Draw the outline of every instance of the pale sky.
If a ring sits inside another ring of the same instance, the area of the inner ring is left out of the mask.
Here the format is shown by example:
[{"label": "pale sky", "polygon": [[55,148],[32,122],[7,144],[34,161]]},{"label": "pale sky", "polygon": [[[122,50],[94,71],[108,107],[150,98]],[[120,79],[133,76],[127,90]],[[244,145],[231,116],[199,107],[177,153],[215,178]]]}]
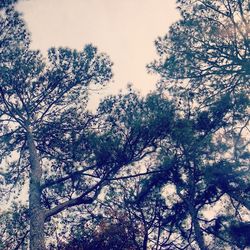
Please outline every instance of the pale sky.
[{"label": "pale sky", "polygon": [[[114,74],[113,82],[107,85],[104,90],[101,90],[99,96],[103,96],[110,93],[116,93],[121,89],[125,89],[128,83],[133,83],[133,86],[144,94],[155,88],[157,77],[148,74],[145,66],[157,57],[154,45],[154,40],[159,36],[166,34],[170,25],[179,18],[176,8],[175,0],[23,0],[18,4],[18,8],[23,14],[32,38],[32,48],[41,50],[45,55],[48,48],[61,46],[81,50],[85,44],[91,43],[98,47],[99,51],[107,53],[111,58],[114,64],[113,70]],[[94,106],[97,101],[95,96],[90,104]]]}]

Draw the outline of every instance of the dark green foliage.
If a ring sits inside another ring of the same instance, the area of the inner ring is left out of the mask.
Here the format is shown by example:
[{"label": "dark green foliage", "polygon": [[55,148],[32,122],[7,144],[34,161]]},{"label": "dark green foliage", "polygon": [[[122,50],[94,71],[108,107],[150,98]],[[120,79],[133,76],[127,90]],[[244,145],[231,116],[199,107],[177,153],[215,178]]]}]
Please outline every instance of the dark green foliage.
[{"label": "dark green foliage", "polygon": [[[150,70],[157,73],[162,77],[158,84],[160,92],[169,94],[177,105],[181,119],[176,119],[172,129],[169,134],[171,140],[164,144],[162,152],[171,164],[165,173],[155,174],[146,182],[145,190],[151,191],[153,182],[155,187],[173,184],[176,188],[176,192],[181,201],[172,209],[176,210],[182,204],[184,211],[191,216],[194,233],[194,238],[200,249],[206,249],[204,237],[212,221],[206,218],[205,206],[213,207],[213,204],[219,204],[226,194],[231,198],[227,204],[239,204],[234,208],[238,214],[237,221],[242,213],[240,204],[249,210],[250,206],[248,193],[249,181],[249,165],[246,159],[249,149],[247,140],[249,121],[248,115],[249,105],[249,87],[250,79],[248,69],[250,51],[249,36],[249,6],[248,1],[224,1],[220,0],[212,1],[205,0],[197,1],[189,0],[187,1],[178,1],[178,7],[181,13],[181,19],[172,25],[167,35],[158,39],[155,43],[159,58],[149,65]],[[236,243],[229,243],[228,228],[225,238],[219,233],[213,232],[213,244],[223,244],[232,246]],[[182,219],[175,217],[175,224],[178,225],[178,220],[185,220],[185,215]],[[183,237],[191,243],[189,236],[182,233]],[[170,223],[172,216],[165,220]],[[225,210],[225,216],[229,215]],[[183,231],[180,226],[178,230]],[[165,159],[162,155],[160,159]],[[185,231],[189,230],[186,226]]]},{"label": "dark green foliage", "polygon": [[[30,39],[20,15],[12,9],[3,9],[1,13],[1,34],[0,49],[1,55],[0,74],[0,122],[2,127],[0,135],[1,172],[1,189],[2,199],[6,198],[17,189],[21,190],[25,184],[30,180],[29,198],[35,197],[37,203],[29,201],[29,209],[31,225],[35,225],[37,219],[46,219],[69,207],[68,202],[71,206],[93,202],[93,198],[87,195],[93,191],[98,193],[88,180],[82,180],[79,174],[89,170],[79,171],[79,163],[83,169],[87,163],[83,155],[80,159],[79,155],[84,148],[76,145],[80,138],[75,138],[74,133],[78,132],[78,137],[86,127],[91,127],[93,123],[89,124],[89,114],[85,110],[88,99],[88,87],[92,84],[104,85],[112,76],[111,68],[112,64],[108,56],[102,53],[98,53],[97,48],[91,45],[87,45],[80,52],[66,48],[50,49],[46,61],[39,51],[29,50]],[[42,221],[40,220],[42,229],[34,228],[29,233],[34,235],[38,234],[40,238],[29,237],[37,246],[44,241]],[[72,195],[78,195],[72,204]],[[34,214],[37,210],[41,211],[36,216]],[[90,190],[85,189],[90,186]]]},{"label": "dark green foliage", "polygon": [[15,203],[14,203],[9,210],[3,213],[1,213],[0,218],[0,249],[11,250],[16,249],[16,250],[21,248],[22,247],[27,247],[29,229],[28,228],[28,209]]},{"label": "dark green foliage", "polygon": [[250,223],[241,222],[239,223],[230,225],[229,232],[231,237],[235,242],[237,246],[242,248],[243,247],[249,247],[250,245],[250,241],[249,237],[250,233]]},{"label": "dark green foliage", "polygon": [[[249,121],[249,24],[249,4],[243,0],[237,1],[178,0],[181,19],[171,26],[169,33],[155,42],[159,58],[148,67],[162,77],[158,91],[143,97],[129,88],[126,94],[105,97],[95,114],[86,111],[90,84],[104,85],[112,76],[110,59],[104,54],[100,54],[94,46],[88,45],[79,51],[63,48],[49,50],[46,61],[38,51],[29,50],[30,39],[20,15],[12,9],[4,10],[0,20],[4,27],[0,45],[1,55],[0,76],[0,115],[2,128],[0,136],[1,160],[11,159],[1,173],[1,183],[6,188],[0,191],[4,200],[8,188],[22,187],[29,176],[30,170],[29,153],[27,141],[29,131],[31,127],[42,168],[41,191],[41,201],[47,223],[46,232],[52,237],[60,230],[57,242],[51,242],[51,248],[74,249],[215,249],[232,249],[248,247],[249,224],[246,219],[250,209],[249,184],[249,144],[247,140]],[[19,230],[25,228],[26,218],[22,221],[22,214],[6,213],[1,216],[2,222],[16,220],[17,224],[7,227],[8,234],[12,234],[10,246],[14,247],[12,238],[19,242],[25,234]],[[60,241],[60,237],[68,240],[65,244]],[[54,218],[58,220],[59,226],[54,222]]]},{"label": "dark green foliage", "polygon": [[[249,68],[245,65],[249,65],[249,52],[250,48],[248,27],[249,17],[248,13],[249,9],[248,1],[221,1],[223,0],[209,1],[205,0],[199,1],[179,1],[179,8],[182,15],[181,20],[172,25],[169,32],[166,36],[159,38],[156,42],[156,46],[160,59],[151,64],[150,68],[160,74],[164,78],[170,81],[163,81],[162,88],[167,88],[172,94],[188,98],[188,95],[193,94],[191,99],[195,98],[201,105],[205,105],[215,99],[219,98],[221,94],[240,91],[246,91],[249,86]],[[185,83],[185,86],[181,83]]]},{"label": "dark green foliage", "polygon": [[8,7],[11,5],[15,4],[18,0],[1,0],[0,5],[0,9]]}]

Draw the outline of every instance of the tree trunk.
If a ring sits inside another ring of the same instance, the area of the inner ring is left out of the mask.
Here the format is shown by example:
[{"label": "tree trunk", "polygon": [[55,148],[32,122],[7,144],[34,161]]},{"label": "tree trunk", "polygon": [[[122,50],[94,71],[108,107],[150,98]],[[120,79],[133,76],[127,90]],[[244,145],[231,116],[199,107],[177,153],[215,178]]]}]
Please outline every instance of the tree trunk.
[{"label": "tree trunk", "polygon": [[41,183],[42,169],[40,163],[38,153],[35,144],[33,135],[31,129],[28,129],[27,136],[27,140],[30,157],[30,171],[29,194],[29,200],[30,222],[30,250],[45,250],[44,230],[45,214],[41,204]]},{"label": "tree trunk", "polygon": [[144,235],[143,244],[143,250],[147,250],[148,236],[148,232],[147,229]]},{"label": "tree trunk", "polygon": [[195,238],[198,245],[201,250],[205,250],[207,249],[205,245],[203,233],[200,227],[197,216],[197,212],[196,212],[194,207],[191,206],[193,205],[189,206],[190,213],[192,220],[192,221],[194,228]]}]

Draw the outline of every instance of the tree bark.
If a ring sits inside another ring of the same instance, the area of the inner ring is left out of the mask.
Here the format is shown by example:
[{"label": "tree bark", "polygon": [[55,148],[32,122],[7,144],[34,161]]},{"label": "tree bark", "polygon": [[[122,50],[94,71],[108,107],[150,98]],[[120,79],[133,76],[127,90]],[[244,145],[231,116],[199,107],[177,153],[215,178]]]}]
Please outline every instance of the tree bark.
[{"label": "tree bark", "polygon": [[201,250],[206,250],[207,248],[205,244],[204,239],[203,233],[200,227],[197,216],[197,212],[196,212],[194,207],[191,205],[189,205],[189,211],[192,219],[192,223],[194,228],[195,238],[198,245]]},{"label": "tree bark", "polygon": [[147,250],[148,248],[147,249],[148,237],[148,232],[149,231],[145,230],[143,242],[143,250]]},{"label": "tree bark", "polygon": [[44,210],[41,204],[41,186],[42,168],[39,160],[39,156],[36,148],[34,139],[31,128],[28,128],[27,135],[27,141],[30,158],[30,171],[29,194],[29,200],[30,222],[30,250],[45,250],[44,227],[45,219]]}]

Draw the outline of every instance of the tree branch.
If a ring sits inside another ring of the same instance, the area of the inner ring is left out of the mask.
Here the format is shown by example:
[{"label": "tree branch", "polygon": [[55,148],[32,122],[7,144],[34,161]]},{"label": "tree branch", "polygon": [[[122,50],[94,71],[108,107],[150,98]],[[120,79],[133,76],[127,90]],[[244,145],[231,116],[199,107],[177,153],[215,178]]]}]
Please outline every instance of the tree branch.
[{"label": "tree branch", "polygon": [[82,175],[89,176],[95,178],[99,178],[99,177],[94,175],[88,174],[84,174],[84,172],[89,170],[93,169],[94,166],[90,166],[86,167],[82,170],[76,171],[72,173],[69,174],[69,175],[62,177],[58,179],[52,180],[50,180],[41,185],[41,190],[43,190],[44,189],[60,183],[65,181],[78,175]]}]

